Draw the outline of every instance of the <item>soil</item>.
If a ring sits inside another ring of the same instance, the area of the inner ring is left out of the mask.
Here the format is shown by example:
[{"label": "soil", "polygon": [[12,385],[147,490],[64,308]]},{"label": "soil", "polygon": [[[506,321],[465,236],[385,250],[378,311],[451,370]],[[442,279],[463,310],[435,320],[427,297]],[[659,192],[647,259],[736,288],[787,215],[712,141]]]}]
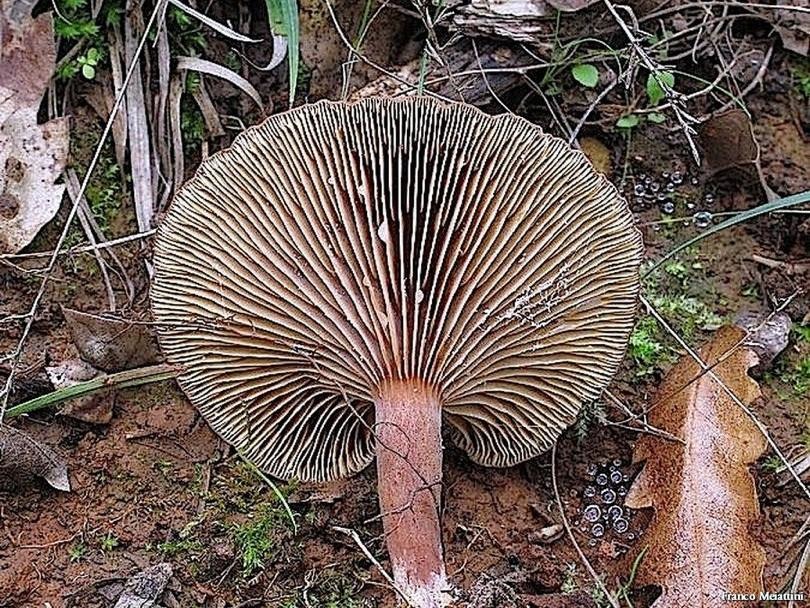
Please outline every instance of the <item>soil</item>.
[{"label": "soil", "polygon": [[[72,492],[58,492],[39,479],[0,492],[0,607],[111,607],[127,578],[149,566],[166,561],[174,570],[162,605],[188,607],[394,607],[397,598],[377,568],[387,567],[378,512],[373,466],[352,480],[325,488],[285,487],[298,528],[294,531],[272,488],[215,435],[172,382],[114,392],[114,416],[108,425],[94,425],[46,411],[14,420],[13,425],[59,451],[69,467]],[[554,489],[550,453],[511,469],[486,469],[473,464],[458,449],[446,449],[443,526],[448,573],[463,602],[474,608],[520,606],[595,606],[596,588],[566,534],[541,543],[540,532],[562,522]],[[795,262],[810,257],[810,236],[806,216],[772,215],[732,228],[702,242],[682,259],[693,265],[687,290],[729,321],[745,310],[765,312],[792,295],[786,310],[797,323],[808,314],[808,275],[788,266],[767,267],[751,259],[752,253],[777,261]],[[588,135],[602,142],[610,153],[611,180],[624,190],[643,229],[650,261],[700,230],[676,221],[661,228],[659,206],[634,202],[633,187],[643,176],[679,171],[698,179],[684,191],[703,207],[676,209],[676,216],[703,210],[717,213],[754,207],[764,196],[756,176],[710,175],[695,169],[681,132],[648,123],[635,130],[630,140],[612,130],[591,129]],[[615,589],[630,578],[632,560],[642,548],[650,512],[628,512],[630,527],[623,535],[611,531],[598,540],[577,526],[594,465],[615,466],[630,478],[638,471],[630,463],[637,432],[612,424],[626,416],[620,409],[604,405],[604,420],[581,421],[563,435],[557,447],[556,478],[562,506],[583,552],[609,588]],[[778,49],[760,88],[748,97],[765,180],[780,196],[802,191],[810,184],[810,160],[806,116],[789,82],[795,57]],[[106,294],[91,256],[78,254],[61,260],[34,324],[13,403],[49,391],[42,366],[77,357],[59,306],[92,312],[102,309]],[[807,502],[797,485],[764,465],[770,453],[754,467],[761,512],[754,534],[766,550],[765,589],[780,590],[795,567],[799,547],[789,541],[807,519]],[[761,380],[763,395],[752,408],[780,446],[793,449],[810,430],[810,405],[795,394],[780,373],[803,355],[795,341]],[[629,356],[609,390],[636,411],[644,409],[669,361],[654,373],[640,378]],[[37,292],[36,276],[11,267],[0,271],[0,309],[5,313],[24,312]],[[135,242],[117,250],[138,291],[126,315],[144,319],[148,284],[143,268],[150,251]],[[270,546],[257,568],[246,568],[237,531],[268,520]],[[0,323],[0,352],[12,351],[20,335],[20,326]],[[55,227],[42,233],[29,250],[46,250],[56,241]],[[265,78],[258,87],[262,96],[280,98],[279,83]],[[228,108],[234,91],[210,87],[216,103]],[[123,203],[116,226],[132,227],[131,205]],[[342,529],[354,530],[375,559],[374,564]],[[655,590],[634,593],[635,607],[648,605]],[[534,121],[551,126],[548,114],[528,107]],[[697,346],[711,335],[697,328],[689,341]],[[76,111],[77,120],[91,121],[85,108]],[[662,282],[664,292],[684,287]]]}]

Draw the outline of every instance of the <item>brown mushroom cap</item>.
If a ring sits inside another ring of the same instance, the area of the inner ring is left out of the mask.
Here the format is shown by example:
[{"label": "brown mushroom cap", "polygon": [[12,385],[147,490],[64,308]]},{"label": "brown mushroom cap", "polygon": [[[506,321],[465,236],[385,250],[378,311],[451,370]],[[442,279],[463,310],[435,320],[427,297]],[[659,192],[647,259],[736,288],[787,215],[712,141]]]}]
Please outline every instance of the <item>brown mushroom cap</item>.
[{"label": "brown mushroom cap", "polygon": [[215,430],[268,473],[283,479],[326,480],[358,472],[373,459],[374,401],[384,380],[417,378],[436,389],[457,444],[475,461],[488,466],[513,466],[546,450],[585,402],[598,396],[620,364],[635,315],[643,243],[626,203],[606,179],[596,173],[584,155],[524,120],[510,115],[491,117],[472,107],[416,98],[404,100],[367,100],[352,104],[321,102],[276,115],[239,136],[231,148],[204,161],[196,176],[178,192],[157,238],[152,303],[162,346],[170,362],[185,365],[180,384]]}]

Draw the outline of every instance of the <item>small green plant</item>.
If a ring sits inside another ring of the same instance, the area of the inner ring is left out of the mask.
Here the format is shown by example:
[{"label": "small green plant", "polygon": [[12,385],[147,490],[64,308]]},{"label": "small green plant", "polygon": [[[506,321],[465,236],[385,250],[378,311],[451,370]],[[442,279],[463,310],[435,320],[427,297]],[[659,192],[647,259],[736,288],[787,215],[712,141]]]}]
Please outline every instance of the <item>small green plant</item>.
[{"label": "small green plant", "polygon": [[651,316],[644,316],[637,323],[630,337],[628,351],[636,366],[635,375],[639,377],[650,375],[663,365],[671,361],[673,357],[663,342],[661,331],[656,320]]},{"label": "small green plant", "polygon": [[656,74],[650,73],[646,83],[646,92],[651,106],[656,106],[667,96],[664,87],[671,89],[675,86],[675,78],[674,74],[668,71],[660,71]]},{"label": "small green plant", "polygon": [[120,545],[120,539],[111,532],[107,532],[100,540],[100,547],[103,552],[107,552],[111,551],[115,549]]},{"label": "small green plant", "polygon": [[231,526],[231,536],[237,548],[242,567],[242,574],[246,577],[252,575],[255,571],[264,567],[265,560],[269,559],[277,548],[281,535],[286,532],[288,520],[285,509],[276,501],[261,504],[254,515],[245,522]]},{"label": "small green plant", "polygon": [[810,355],[801,357],[791,368],[782,374],[782,379],[790,385],[796,396],[802,397],[810,392]]},{"label": "small green plant", "polygon": [[180,538],[172,540],[168,540],[157,545],[158,550],[165,558],[174,558],[178,556],[185,556],[190,555],[193,557],[203,551],[204,547],[198,539],[192,538]]},{"label": "small green plant", "polygon": [[79,542],[70,546],[68,550],[69,561],[72,563],[78,562],[85,558],[88,551],[87,546],[83,542]]},{"label": "small green plant", "polygon": [[804,63],[792,69],[791,74],[793,78],[794,88],[806,99],[810,99],[810,62],[806,61]]},{"label": "small green plant", "polygon": [[576,570],[577,572],[576,564],[568,563],[566,569],[560,591],[564,594],[572,594],[578,590],[578,586],[576,580]]},{"label": "small green plant", "polygon": [[102,56],[101,51],[97,48],[91,47],[84,54],[79,56],[76,61],[81,69],[81,73],[86,79],[90,80],[94,79],[96,72],[96,68]]},{"label": "small green plant", "polygon": [[640,117],[635,114],[629,114],[623,116],[619,118],[615,124],[616,127],[622,129],[632,129],[640,124]]},{"label": "small green plant", "polygon": [[774,473],[781,469],[783,462],[778,456],[774,455],[770,455],[763,461],[761,467],[763,472],[770,473]]}]

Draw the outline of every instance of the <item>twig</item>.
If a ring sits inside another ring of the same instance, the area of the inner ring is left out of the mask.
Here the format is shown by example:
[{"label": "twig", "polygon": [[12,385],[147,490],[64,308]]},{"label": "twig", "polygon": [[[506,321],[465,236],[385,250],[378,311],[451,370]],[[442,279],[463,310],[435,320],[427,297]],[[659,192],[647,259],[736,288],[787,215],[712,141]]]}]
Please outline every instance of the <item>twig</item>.
[{"label": "twig", "polygon": [[[683,130],[690,148],[693,158],[698,166],[701,164],[699,152],[693,138],[697,134],[692,125],[698,121],[682,108],[683,102],[682,97],[660,78],[661,68],[650,57],[633,33],[625,21],[619,14],[611,0],[602,0],[628,39],[632,48],[643,64],[650,72],[665,95],[669,99],[675,115]],[[635,19],[631,9],[625,5],[620,7],[626,10]]]},{"label": "twig", "polygon": [[584,554],[577,542],[567,518],[558,487],[556,469],[557,442],[552,446],[551,465],[551,476],[554,493],[561,519],[569,538],[581,561],[597,585],[613,608],[621,608],[617,601],[608,590]]},{"label": "twig", "polygon": [[404,601],[408,601],[407,595],[400,589],[392,578],[364,544],[355,530],[338,526],[332,526],[332,529],[343,534],[347,535],[352,538],[366,558],[373,564],[388,583],[398,594]]},{"label": "twig", "polygon": [[61,250],[54,250],[43,252],[38,252],[18,254],[0,254],[0,260],[23,259],[29,259],[50,257],[55,254],[58,256],[71,255],[77,253],[85,253],[114,247],[123,244],[148,238],[155,235],[157,228],[146,231],[102,242],[95,245],[91,245],[76,246]]}]

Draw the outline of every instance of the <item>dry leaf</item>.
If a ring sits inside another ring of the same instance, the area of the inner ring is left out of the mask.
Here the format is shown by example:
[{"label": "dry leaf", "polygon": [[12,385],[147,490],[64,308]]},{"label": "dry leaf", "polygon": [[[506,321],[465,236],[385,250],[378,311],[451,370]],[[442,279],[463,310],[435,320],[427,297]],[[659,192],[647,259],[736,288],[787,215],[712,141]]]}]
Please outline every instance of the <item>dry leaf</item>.
[{"label": "dry leaf", "polygon": [[732,109],[711,117],[700,126],[699,133],[700,143],[707,170],[711,173],[715,173],[729,169],[754,165],[759,157],[759,150],[753,135],[752,126],[748,116],[742,109]]},{"label": "dry leaf", "polygon": [[[114,396],[111,392],[103,391],[102,392],[72,399],[64,403],[59,413],[82,421],[94,424],[109,424],[113,415],[113,408]],[[57,365],[46,367],[46,373],[54,388],[58,390],[72,386],[76,384],[90,380],[98,376],[100,372],[90,364],[78,358],[67,360]]]},{"label": "dry leaf", "polygon": [[173,569],[170,563],[163,562],[142,571],[129,578],[114,608],[157,608],[159,599],[163,594],[173,574]]},{"label": "dry leaf", "polygon": [[160,359],[159,351],[153,334],[147,326],[121,320],[102,317],[62,307],[62,311],[74,343],[83,359],[98,369],[108,372],[120,371],[154,363]]},{"label": "dry leaf", "polygon": [[[646,463],[626,498],[626,505],[632,508],[654,507],[655,514],[645,536],[646,554],[639,567],[635,581],[638,586],[659,585],[663,591],[653,608],[714,607],[725,606],[720,593],[757,593],[762,590],[763,551],[750,535],[749,525],[760,513],[753,479],[748,468],[764,451],[766,442],[754,423],[708,374],[701,375],[701,369],[691,357],[684,357],[666,376],[651,407],[649,423],[683,440],[685,444],[652,435],[643,435],[636,444],[633,461]],[[748,370],[759,360],[752,349],[742,346],[728,354],[745,336],[745,331],[735,327],[724,327],[717,332],[713,340],[702,349],[701,356],[714,372],[744,403],[749,404],[760,395],[759,387],[748,375]]]},{"label": "dry leaf", "polygon": [[70,491],[70,484],[66,464],[51,448],[39,443],[27,434],[8,426],[0,425],[0,484],[7,481],[21,481],[34,476],[43,477],[53,488],[64,491]]},{"label": "dry leaf", "polygon": [[45,13],[32,20],[30,16],[30,3],[2,0],[0,7],[0,67],[0,253],[16,253],[29,244],[43,226],[53,218],[59,208],[65,185],[55,184],[65,167],[68,151],[68,122],[63,117],[41,125],[37,124],[37,112],[54,70],[56,53],[51,13]]}]

